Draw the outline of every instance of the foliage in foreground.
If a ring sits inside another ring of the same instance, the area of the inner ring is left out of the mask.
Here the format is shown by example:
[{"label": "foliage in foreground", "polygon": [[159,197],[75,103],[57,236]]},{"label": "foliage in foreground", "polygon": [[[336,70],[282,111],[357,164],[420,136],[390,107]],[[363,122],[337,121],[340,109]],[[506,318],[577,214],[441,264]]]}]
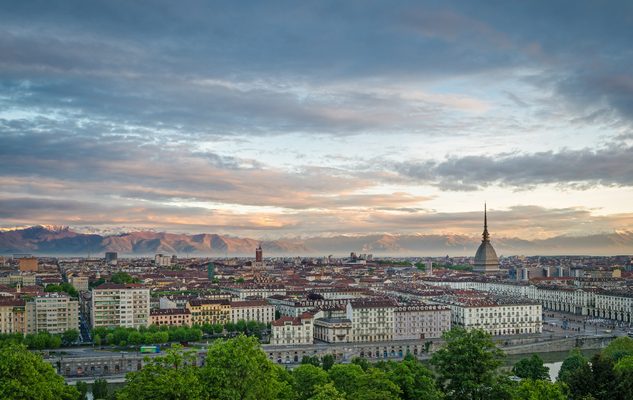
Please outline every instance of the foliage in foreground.
[{"label": "foliage in foreground", "polygon": [[55,369],[38,355],[31,352],[22,344],[10,344],[0,348],[0,399],[51,400],[74,400],[79,398],[80,394],[74,387],[66,385],[63,378],[56,373]]}]

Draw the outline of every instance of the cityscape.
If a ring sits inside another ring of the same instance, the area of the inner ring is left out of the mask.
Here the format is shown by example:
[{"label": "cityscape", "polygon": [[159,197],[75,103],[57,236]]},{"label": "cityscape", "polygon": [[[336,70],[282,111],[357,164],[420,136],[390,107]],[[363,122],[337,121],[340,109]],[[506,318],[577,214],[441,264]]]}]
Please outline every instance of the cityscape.
[{"label": "cityscape", "polygon": [[633,2],[553,2],[259,2],[44,2],[0,1],[0,399],[129,400],[628,400],[633,399],[633,41]]}]

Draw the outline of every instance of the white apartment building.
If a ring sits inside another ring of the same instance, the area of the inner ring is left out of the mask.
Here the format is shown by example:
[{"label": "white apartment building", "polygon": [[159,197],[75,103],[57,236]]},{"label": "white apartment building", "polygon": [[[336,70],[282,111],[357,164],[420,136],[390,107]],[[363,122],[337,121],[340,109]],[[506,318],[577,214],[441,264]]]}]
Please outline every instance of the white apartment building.
[{"label": "white apartment building", "polygon": [[275,320],[275,306],[271,305],[265,300],[249,300],[245,301],[234,301],[230,303],[231,311],[231,321],[235,323],[240,320],[249,321],[255,321],[267,324]]},{"label": "white apartment building", "polygon": [[272,322],[271,325],[271,335],[270,344],[275,345],[292,345],[313,344],[314,327],[313,325],[314,315],[310,313],[304,313],[295,318],[286,316]]},{"label": "white apartment building", "polygon": [[394,311],[396,304],[394,300],[386,298],[384,299],[362,299],[350,301],[347,305],[346,309],[347,319],[352,320],[352,342],[358,342],[389,341],[393,339],[394,327]]},{"label": "white apartment building", "polygon": [[34,299],[26,303],[27,328],[26,333],[48,332],[52,334],[60,334],[68,330],[74,329],[79,330],[79,305],[77,300],[60,293],[48,293],[44,295],[35,297]]},{"label": "white apartment building", "polygon": [[150,303],[150,296],[149,289],[140,284],[119,284],[107,283],[92,289],[91,312],[91,323],[93,327],[115,327],[119,326],[136,328],[149,325]]},{"label": "white apartment building", "polygon": [[349,319],[341,318],[319,318],[314,321],[314,338],[321,341],[329,343],[346,343],[352,341],[352,323]]},{"label": "white apartment building", "polygon": [[542,306],[538,302],[520,298],[492,296],[486,293],[469,291],[462,291],[454,294],[447,294],[433,298],[435,302],[446,305],[451,309],[452,326],[457,326],[466,329],[481,329],[495,336],[542,333]]},{"label": "white apartment building", "polygon": [[422,304],[400,305],[394,309],[394,327],[393,340],[400,340],[440,338],[444,332],[450,330],[451,324],[451,311],[449,307],[440,305]]}]

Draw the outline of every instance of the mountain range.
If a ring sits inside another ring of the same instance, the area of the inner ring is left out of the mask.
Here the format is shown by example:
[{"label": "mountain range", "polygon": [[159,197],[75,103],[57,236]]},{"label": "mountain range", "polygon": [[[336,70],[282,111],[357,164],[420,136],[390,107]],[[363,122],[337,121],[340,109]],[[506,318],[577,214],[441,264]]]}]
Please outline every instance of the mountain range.
[{"label": "mountain range", "polygon": [[[0,231],[0,254],[27,253],[42,255],[95,255],[113,250],[121,255],[151,255],[158,253],[183,255],[236,256],[253,256],[255,248],[261,243],[266,255],[343,255],[352,252],[384,255],[457,256],[474,255],[481,238],[462,235],[396,235],[388,234],[280,239],[263,241],[217,234],[179,234],[162,232],[142,231],[122,233],[108,235],[77,232],[68,227],[39,225],[30,227]],[[598,255],[633,254],[633,230],[577,237],[561,236],[536,240],[525,240],[517,238],[493,238],[492,243],[499,255],[546,255],[577,254]]]}]

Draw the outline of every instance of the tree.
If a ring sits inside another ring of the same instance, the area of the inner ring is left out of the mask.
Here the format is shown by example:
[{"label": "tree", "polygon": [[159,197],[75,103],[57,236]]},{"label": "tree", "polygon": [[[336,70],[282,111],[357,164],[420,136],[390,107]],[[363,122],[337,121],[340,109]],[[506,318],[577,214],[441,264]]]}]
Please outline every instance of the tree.
[{"label": "tree", "polygon": [[622,358],[616,363],[614,367],[614,371],[617,377],[616,379],[618,392],[621,399],[633,399],[633,356],[627,356]]},{"label": "tree", "polygon": [[109,280],[113,283],[120,284],[134,283],[138,283],[141,281],[137,278],[135,278],[125,272],[117,272],[113,274],[112,274]]},{"label": "tree", "polygon": [[154,358],[139,371],[128,373],[126,377],[126,385],[117,394],[117,400],[133,400],[158,399],[181,400],[196,400],[203,399],[204,389],[194,366],[196,356],[194,352],[182,352],[182,346],[176,345],[167,350],[167,355]]},{"label": "tree", "polygon": [[544,366],[542,358],[536,354],[533,354],[531,357],[522,359],[515,364],[512,370],[513,373],[518,377],[526,379],[539,380],[549,380],[549,369]]},{"label": "tree", "polygon": [[24,345],[18,344],[9,344],[0,348],[0,399],[48,400],[76,400],[80,394],[76,388],[65,384],[63,378],[57,374],[52,365],[44,361],[40,356],[28,351]]},{"label": "tree", "polygon": [[103,399],[107,399],[108,397],[108,390],[107,381],[104,379],[96,379],[93,384],[92,387],[93,398],[96,400]]},{"label": "tree", "polygon": [[331,354],[327,354],[322,357],[322,368],[326,371],[328,371],[335,363],[335,359],[333,355]]},{"label": "tree", "polygon": [[66,330],[62,335],[62,340],[63,344],[67,346],[71,344],[76,342],[79,338],[79,331],[75,329],[69,329],[71,330]]},{"label": "tree", "polygon": [[531,379],[524,379],[519,384],[514,391],[513,396],[513,400],[566,400],[567,398],[561,385],[540,379],[535,380]]},{"label": "tree", "polygon": [[618,398],[617,383],[617,377],[614,371],[614,363],[612,359],[599,353],[591,357],[592,385],[590,393],[598,400],[612,400]]},{"label": "tree", "polygon": [[353,398],[349,396],[357,391],[365,372],[359,365],[353,364],[335,364],[328,372],[329,377],[338,391],[346,394],[348,398]]},{"label": "tree", "polygon": [[278,394],[284,391],[286,384],[279,379],[279,370],[266,356],[262,350],[256,338],[240,335],[233,339],[215,341],[208,351],[205,364],[200,370],[200,378],[206,390],[207,395],[214,399],[267,400],[276,399]]},{"label": "tree", "polygon": [[295,382],[295,391],[300,399],[307,399],[315,394],[315,387],[318,386],[323,385],[329,382],[329,376],[322,368],[309,364],[302,364],[292,372]]},{"label": "tree", "polygon": [[50,284],[45,287],[45,292],[50,292],[65,293],[72,297],[73,297],[77,298],[79,295],[78,291],[70,284],[65,282],[64,283],[58,284]]},{"label": "tree", "polygon": [[345,396],[336,389],[332,383],[329,383],[315,387],[315,394],[307,400],[346,400]]},{"label": "tree", "polygon": [[602,355],[607,358],[609,358],[616,362],[620,359],[626,356],[633,356],[633,339],[626,336],[622,336],[617,338],[610,342],[608,346],[602,351]]},{"label": "tree", "polygon": [[402,391],[402,398],[405,400],[437,400],[443,398],[443,394],[436,385],[434,377],[431,371],[411,355],[407,355],[402,362],[395,362],[391,361],[384,363],[383,368],[387,373],[390,380],[399,386]]},{"label": "tree", "polygon": [[388,378],[385,372],[376,368],[371,368],[365,372],[361,379],[359,389],[348,396],[351,398],[361,400],[400,400],[401,389],[393,382]]},{"label": "tree", "polygon": [[504,355],[502,351],[496,347],[489,334],[481,330],[476,329],[468,331],[461,328],[454,328],[444,334],[445,345],[432,355],[431,362],[439,376],[438,380],[449,398],[460,399],[492,399],[492,392],[497,380],[497,368],[501,365]]},{"label": "tree", "polygon": [[591,393],[593,377],[591,368],[587,359],[582,355],[578,349],[573,349],[570,354],[562,363],[558,376],[558,381],[566,384],[570,392],[570,399],[582,399]]},{"label": "tree", "polygon": [[306,355],[302,357],[301,364],[309,364],[314,366],[319,367],[321,366],[321,362],[318,356],[310,356]]},{"label": "tree", "polygon": [[79,400],[87,400],[87,396],[88,388],[89,388],[88,384],[82,381],[77,381],[76,385],[75,386],[76,388],[79,392]]}]

